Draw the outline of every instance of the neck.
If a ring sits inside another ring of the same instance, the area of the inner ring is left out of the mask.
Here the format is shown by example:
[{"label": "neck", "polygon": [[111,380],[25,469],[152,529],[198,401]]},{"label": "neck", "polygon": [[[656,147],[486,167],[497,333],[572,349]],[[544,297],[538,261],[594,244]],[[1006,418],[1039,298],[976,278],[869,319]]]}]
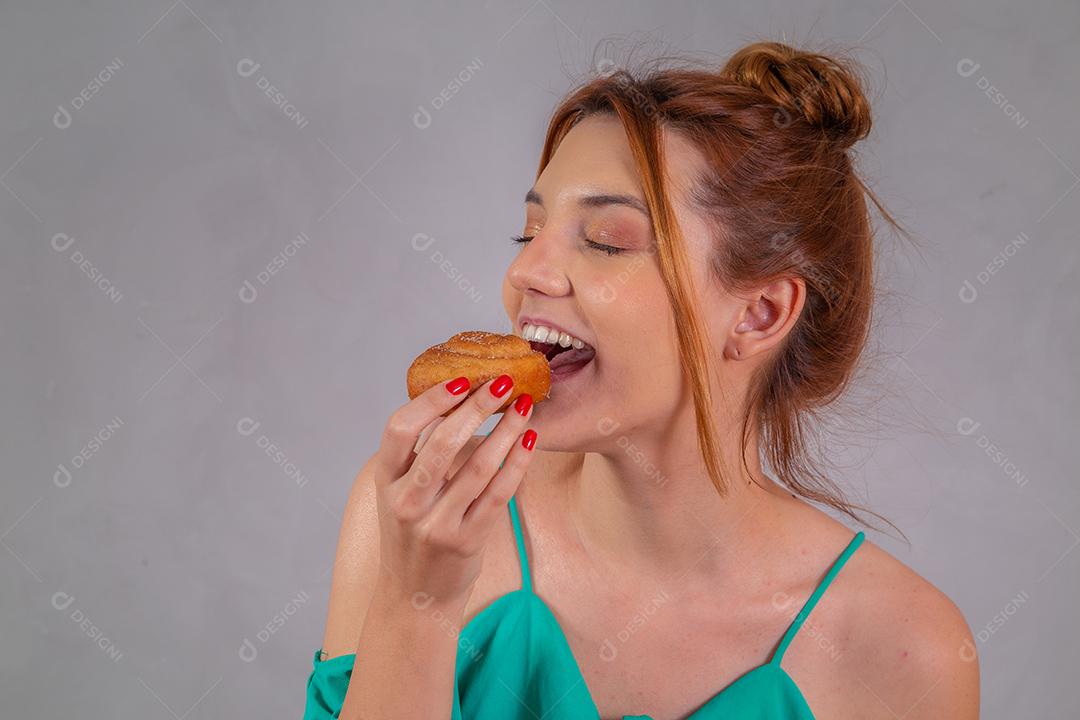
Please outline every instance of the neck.
[{"label": "neck", "polygon": [[617,569],[629,577],[679,577],[692,582],[695,577],[711,581],[728,579],[760,552],[753,550],[768,542],[779,503],[789,495],[761,472],[755,435],[749,439],[746,464],[743,468],[739,427],[718,427],[721,468],[729,492],[722,498],[708,475],[697,442],[693,413],[659,431],[638,430],[610,436],[616,441],[608,451],[587,453],[568,486],[570,518],[583,549],[601,565]]}]

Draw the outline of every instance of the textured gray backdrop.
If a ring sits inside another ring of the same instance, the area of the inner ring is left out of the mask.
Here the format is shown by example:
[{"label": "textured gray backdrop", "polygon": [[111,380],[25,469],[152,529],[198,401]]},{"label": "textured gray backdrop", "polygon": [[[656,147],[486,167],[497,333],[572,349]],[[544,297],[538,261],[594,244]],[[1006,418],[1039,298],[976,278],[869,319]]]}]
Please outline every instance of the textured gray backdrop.
[{"label": "textured gray backdrop", "polygon": [[1080,10],[1075,2],[755,2],[571,2],[316,4],[163,0],[156,2],[4,3],[0,12],[0,176],[3,482],[0,503],[0,713],[5,717],[176,718],[299,717],[313,652],[320,643],[338,522],[350,481],[375,446],[387,414],[405,400],[403,370],[416,352],[464,327],[509,328],[498,296],[549,113],[571,80],[590,70],[597,41],[616,33],[648,38],[652,49],[724,55],[760,37],[854,46],[872,74],[878,124],[861,150],[862,164],[884,199],[925,243],[920,252],[889,235],[881,238],[885,302],[875,339],[885,353],[877,380],[889,382],[875,432],[853,432],[829,450],[849,462],[837,479],[903,528],[912,542],[869,534],[955,599],[979,639],[985,718],[1064,717],[1075,709],[1080,574],[1076,364],[1080,145],[1076,140]]}]

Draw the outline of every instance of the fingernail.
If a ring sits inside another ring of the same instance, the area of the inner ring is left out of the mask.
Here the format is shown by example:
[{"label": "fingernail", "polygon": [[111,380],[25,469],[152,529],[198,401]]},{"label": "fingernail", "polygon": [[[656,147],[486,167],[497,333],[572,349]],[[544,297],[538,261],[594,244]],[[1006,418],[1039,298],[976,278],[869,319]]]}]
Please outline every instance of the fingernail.
[{"label": "fingernail", "polygon": [[465,391],[471,386],[468,377],[462,376],[450,381],[446,383],[445,387],[450,394],[454,395],[458,395]]},{"label": "fingernail", "polygon": [[522,440],[522,446],[531,451],[535,444],[537,437],[537,433],[532,429],[525,430]]},{"label": "fingernail", "polygon": [[531,395],[526,392],[518,397],[514,405],[515,410],[522,416],[527,416],[533,402]]},{"label": "fingernail", "polygon": [[501,397],[507,393],[513,384],[512,378],[506,374],[502,374],[496,379],[490,387],[491,393],[496,397]]}]

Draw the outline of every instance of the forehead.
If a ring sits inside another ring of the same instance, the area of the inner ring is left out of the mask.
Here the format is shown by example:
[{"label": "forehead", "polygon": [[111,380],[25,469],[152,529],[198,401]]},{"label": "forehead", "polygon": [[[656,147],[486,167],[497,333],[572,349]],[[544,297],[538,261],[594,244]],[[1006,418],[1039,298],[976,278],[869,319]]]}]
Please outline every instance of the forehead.
[{"label": "forehead", "polygon": [[[586,117],[571,129],[560,143],[554,155],[542,173],[535,186],[545,198],[566,192],[572,195],[587,189],[606,192],[631,194],[645,201],[639,172],[621,121],[615,115],[597,114]],[[682,134],[665,128],[661,134],[669,193],[673,202],[681,206],[692,180],[700,170],[703,160],[701,154]]]}]

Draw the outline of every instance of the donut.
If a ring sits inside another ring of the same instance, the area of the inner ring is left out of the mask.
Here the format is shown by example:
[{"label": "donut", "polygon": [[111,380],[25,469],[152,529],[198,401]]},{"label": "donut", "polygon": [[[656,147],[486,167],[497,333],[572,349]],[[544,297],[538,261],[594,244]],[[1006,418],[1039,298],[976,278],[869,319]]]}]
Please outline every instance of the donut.
[{"label": "donut", "polygon": [[520,395],[527,393],[532,396],[534,404],[548,399],[551,381],[550,367],[544,354],[532,349],[529,342],[514,334],[504,334],[485,331],[459,332],[446,341],[428,348],[415,358],[407,372],[407,390],[410,400],[436,384],[464,376],[470,380],[470,391],[504,373],[510,375],[514,382],[504,402],[495,412],[503,412]]}]

